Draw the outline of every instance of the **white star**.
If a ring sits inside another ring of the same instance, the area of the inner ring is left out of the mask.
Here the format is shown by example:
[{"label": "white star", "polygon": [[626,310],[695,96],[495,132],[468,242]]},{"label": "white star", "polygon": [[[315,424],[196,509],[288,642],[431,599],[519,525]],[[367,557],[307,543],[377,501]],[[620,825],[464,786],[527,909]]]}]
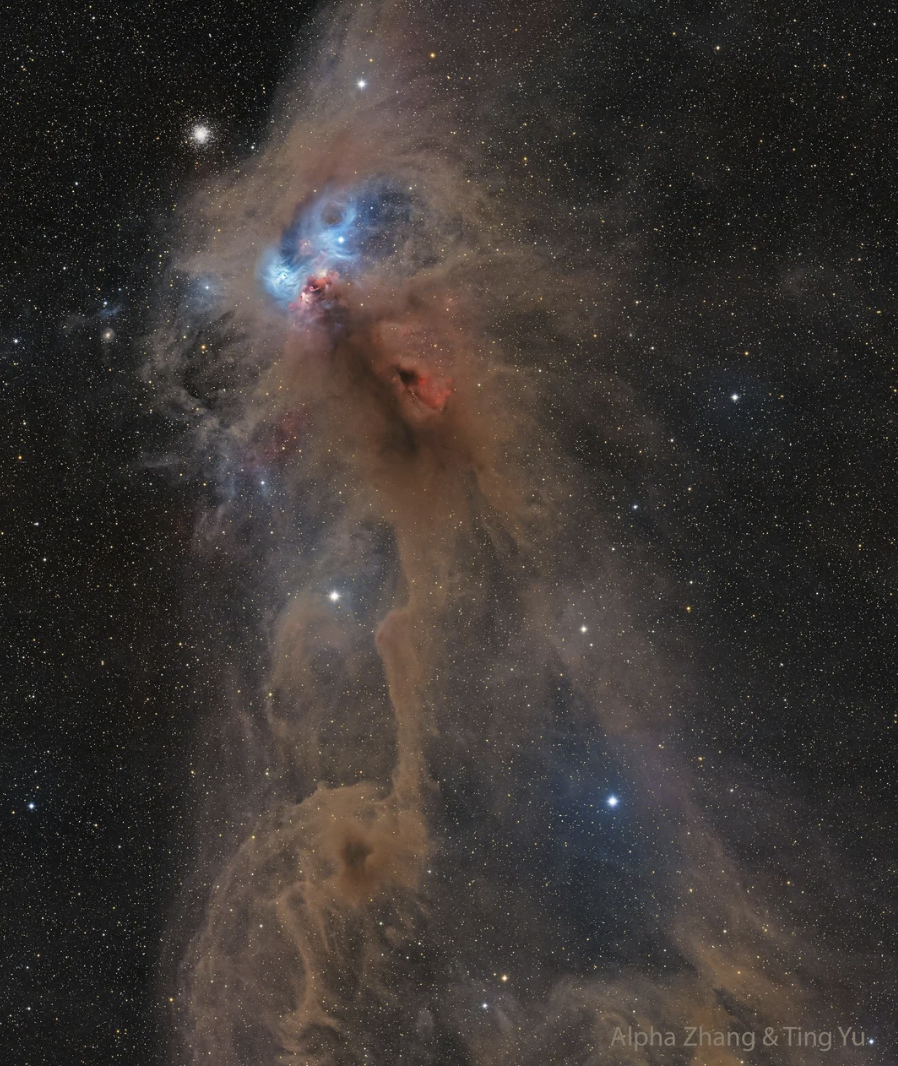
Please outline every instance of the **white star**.
[{"label": "white star", "polygon": [[357,87],[360,89],[364,89],[366,87],[367,83],[364,79],[360,79],[357,83]]},{"label": "white star", "polygon": [[341,597],[340,591],[333,590],[328,594],[328,598],[333,602],[337,602]]},{"label": "white star", "polygon": [[615,795],[611,795],[607,798],[606,802],[609,807],[614,808],[619,804],[619,799]]},{"label": "white star", "polygon": [[741,396],[737,393],[733,393],[730,397],[731,401],[736,402],[738,402]]}]

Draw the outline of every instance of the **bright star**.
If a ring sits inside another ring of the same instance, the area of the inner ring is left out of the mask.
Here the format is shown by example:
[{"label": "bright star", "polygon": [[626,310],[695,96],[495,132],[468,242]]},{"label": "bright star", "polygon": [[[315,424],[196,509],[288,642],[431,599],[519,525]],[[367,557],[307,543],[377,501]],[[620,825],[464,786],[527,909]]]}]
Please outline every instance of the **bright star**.
[{"label": "bright star", "polygon": [[34,802],[28,802],[27,806],[29,810],[33,810],[37,807],[36,806]]},{"label": "bright star", "polygon": [[586,633],[588,630],[586,625],[581,625],[580,630],[581,633]]},{"label": "bright star", "polygon": [[212,132],[210,128],[202,123],[194,126],[191,132],[191,138],[197,145],[204,145],[208,143],[212,136]]},{"label": "bright star", "polygon": [[338,602],[341,596],[340,592],[336,590],[332,590],[328,595],[328,598],[333,602]]},{"label": "bright star", "polygon": [[614,808],[619,804],[619,798],[614,795],[610,795],[607,799],[606,802],[609,807]]},{"label": "bright star", "polygon": [[360,79],[357,83],[357,85],[359,89],[363,89],[366,87],[367,83],[364,79]]},{"label": "bright star", "polygon": [[735,393],[731,394],[730,399],[734,402],[738,402],[740,398],[740,396],[738,393]]}]

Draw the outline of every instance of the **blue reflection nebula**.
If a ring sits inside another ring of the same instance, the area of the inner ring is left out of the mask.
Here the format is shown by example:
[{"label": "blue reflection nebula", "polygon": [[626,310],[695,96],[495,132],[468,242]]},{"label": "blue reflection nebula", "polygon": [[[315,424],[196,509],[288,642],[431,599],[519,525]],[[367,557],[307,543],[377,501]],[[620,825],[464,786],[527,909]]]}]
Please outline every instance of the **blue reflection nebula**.
[{"label": "blue reflection nebula", "polygon": [[299,266],[290,266],[278,249],[269,249],[263,256],[260,269],[261,280],[265,290],[280,305],[287,306],[295,299],[306,276]]},{"label": "blue reflection nebula", "polygon": [[261,259],[259,274],[262,287],[285,310],[295,301],[308,277],[331,273],[357,278],[378,261],[394,253],[405,238],[412,219],[412,204],[409,194],[387,179],[375,179],[353,189],[330,189],[299,206],[293,219],[284,231],[279,244],[268,249]]}]

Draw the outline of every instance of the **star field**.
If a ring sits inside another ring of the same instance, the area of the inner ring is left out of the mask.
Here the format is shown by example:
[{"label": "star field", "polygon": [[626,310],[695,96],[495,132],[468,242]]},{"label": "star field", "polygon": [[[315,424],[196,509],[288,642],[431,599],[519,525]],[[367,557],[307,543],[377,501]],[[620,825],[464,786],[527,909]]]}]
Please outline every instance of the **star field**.
[{"label": "star field", "polygon": [[[404,895],[372,917],[378,979],[397,993],[380,1015],[357,1008],[352,1061],[478,1065],[503,1032],[520,1040],[508,1062],[611,1062],[607,1040],[564,1025],[561,1001],[587,1004],[595,986],[636,1018],[625,990],[634,968],[665,987],[751,940],[725,908],[724,865],[749,900],[769,900],[763,944],[802,946],[787,993],[821,993],[830,1023],[865,1031],[857,1061],[888,1063],[895,1049],[895,753],[896,489],[894,14],[827,5],[675,4],[489,8],[421,3],[413,44],[378,38],[328,94],[342,107],[397,108],[396,128],[434,120],[434,159],[466,158],[493,212],[469,284],[498,325],[476,343],[505,345],[512,412],[534,404],[530,496],[566,519],[557,539],[536,537],[513,574],[496,528],[478,528],[457,570],[468,583],[447,614],[426,709],[434,848],[421,879],[435,905],[431,925],[399,921]],[[261,795],[282,799],[300,850],[316,823],[300,808],[320,781],[337,790],[390,779],[394,756],[386,675],[363,654],[398,588],[390,527],[367,518],[344,537],[341,523],[361,484],[328,458],[298,492],[290,466],[312,461],[308,405],[266,412],[247,451],[228,453],[215,435],[253,384],[242,365],[218,366],[228,277],[192,268],[184,223],[206,181],[240,184],[302,109],[286,88],[324,36],[309,4],[258,2],[21,7],[8,14],[4,81],[8,106],[0,348],[3,450],[0,808],[4,840],[0,1061],[29,1066],[174,1064],[191,1009],[179,970],[229,860],[243,844],[261,884],[288,877],[263,845]],[[318,696],[294,766],[254,732],[263,720],[289,733],[295,691]],[[368,257],[377,264],[416,234],[417,188],[388,200],[396,231]],[[260,973],[272,970],[274,916],[249,893],[232,904],[251,916]],[[269,278],[271,315],[295,330],[303,275]],[[269,668],[303,611],[315,621],[315,654]],[[156,348],[183,355],[184,407],[173,417]],[[431,263],[465,228],[444,221],[417,261]],[[301,229],[289,204],[265,231],[269,248]],[[490,277],[519,281],[505,317]],[[410,65],[427,93],[409,99],[401,72]],[[412,404],[432,395],[402,367]],[[543,278],[526,271],[531,254],[547,265]],[[444,129],[441,106],[464,100]]]}]

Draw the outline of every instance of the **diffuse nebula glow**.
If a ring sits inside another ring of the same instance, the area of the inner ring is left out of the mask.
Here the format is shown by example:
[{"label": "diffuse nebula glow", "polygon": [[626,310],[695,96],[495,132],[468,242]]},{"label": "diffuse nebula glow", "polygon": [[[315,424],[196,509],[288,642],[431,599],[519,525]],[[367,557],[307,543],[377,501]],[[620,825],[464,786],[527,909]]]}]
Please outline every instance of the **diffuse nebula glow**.
[{"label": "diffuse nebula glow", "polygon": [[[520,35],[513,6],[480,26],[476,6],[450,14],[430,3],[332,8],[321,17],[317,53],[283,102],[266,151],[200,191],[187,207],[179,272],[217,279],[217,318],[182,308],[159,338],[151,376],[190,428],[197,462],[218,479],[221,494],[197,532],[198,546],[248,577],[217,592],[206,644],[232,664],[206,725],[223,750],[204,769],[210,800],[193,884],[202,907],[185,953],[175,1018],[180,1058],[214,1065],[387,1063],[496,1066],[656,1061],[648,1049],[613,1043],[616,1026],[738,1028],[811,1022],[818,975],[798,944],[742,887],[742,874],[702,807],[666,725],[676,674],[640,634],[626,580],[607,550],[598,487],[569,457],[556,418],[647,422],[594,356],[577,366],[580,340],[602,327],[601,274],[565,236],[562,205],[507,164],[512,73],[533,61],[555,63],[543,31],[556,15],[549,7]],[[460,40],[453,68],[477,72],[471,86],[451,84],[430,58],[433,38]],[[628,800],[602,823],[599,781],[621,780]],[[575,618],[600,600],[606,621],[577,643]],[[714,1048],[705,1064],[745,1062],[745,1050]],[[237,491],[238,470],[266,472]],[[781,1050],[779,1062],[803,1062],[804,1050]],[[336,606],[325,594],[335,582],[348,591]]]}]

